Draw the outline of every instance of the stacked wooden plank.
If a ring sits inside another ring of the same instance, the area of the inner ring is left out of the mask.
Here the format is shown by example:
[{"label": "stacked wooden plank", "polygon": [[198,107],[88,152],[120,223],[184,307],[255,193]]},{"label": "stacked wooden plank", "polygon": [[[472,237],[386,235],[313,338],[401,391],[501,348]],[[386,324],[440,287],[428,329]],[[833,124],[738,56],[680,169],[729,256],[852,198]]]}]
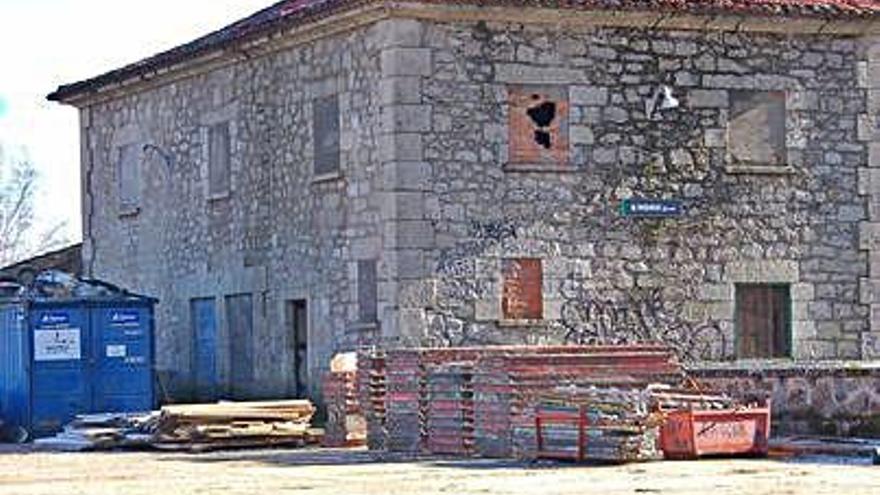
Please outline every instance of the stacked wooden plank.
[{"label": "stacked wooden plank", "polygon": [[529,452],[531,457],[538,458],[566,459],[580,461],[623,462],[658,460],[663,456],[659,443],[660,429],[663,420],[661,413],[652,412],[652,396],[648,389],[630,389],[611,387],[565,387],[546,393],[539,400],[536,409],[536,422],[534,428],[516,428],[515,436],[523,435],[535,443],[535,449]]},{"label": "stacked wooden plank", "polygon": [[327,421],[325,427],[324,445],[328,447],[351,447],[364,445],[366,441],[366,424],[361,409],[356,388],[356,372],[341,371],[343,372],[330,372],[325,374],[322,384],[322,390],[324,402],[327,408]]},{"label": "stacked wooden plank", "polygon": [[206,405],[179,405],[163,407],[158,419],[153,447],[166,450],[205,451],[228,448],[282,446],[300,446],[321,441],[323,432],[311,428],[310,423],[315,411],[314,406],[307,400],[272,402],[235,402]]},{"label": "stacked wooden plank", "polygon": [[111,413],[79,415],[54,437],[39,439],[34,442],[37,447],[50,450],[67,451],[108,450],[127,448],[145,448],[151,445],[159,416],[159,412],[148,412],[146,413]]},{"label": "stacked wooden plank", "polygon": [[386,395],[385,356],[384,352],[375,350],[359,352],[357,373],[356,377],[359,400],[366,422],[367,445],[370,450],[385,450],[387,434],[385,426],[386,420]]},{"label": "stacked wooden plank", "polygon": [[426,450],[433,454],[468,456],[474,454],[474,411],[472,382],[473,372],[473,362],[453,363],[435,366],[428,370],[427,385]]}]

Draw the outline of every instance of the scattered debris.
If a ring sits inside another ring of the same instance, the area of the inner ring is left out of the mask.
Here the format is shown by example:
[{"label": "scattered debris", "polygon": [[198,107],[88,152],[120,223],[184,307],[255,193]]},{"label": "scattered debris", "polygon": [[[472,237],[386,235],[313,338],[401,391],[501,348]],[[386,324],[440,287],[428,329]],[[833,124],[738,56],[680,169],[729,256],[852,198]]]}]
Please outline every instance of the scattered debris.
[{"label": "scattered debris", "polygon": [[316,409],[308,400],[272,402],[233,402],[205,405],[176,405],[163,407],[161,411],[127,414],[91,414],[78,416],[55,437],[36,440],[35,445],[39,448],[62,451],[73,451],[153,448],[167,450],[198,452],[231,448],[313,445],[323,441],[323,430],[309,426]]},{"label": "scattered debris", "polygon": [[60,299],[114,297],[130,295],[130,293],[115,285],[100,280],[77,277],[68,273],[56,270],[47,270],[38,274],[29,286],[21,286],[20,294],[33,299]]},{"label": "scattered debris", "polygon": [[49,450],[64,451],[110,450],[122,448],[146,448],[150,446],[158,422],[159,412],[148,412],[146,413],[112,413],[79,415],[72,422],[65,426],[64,430],[53,437],[38,439],[33,443],[39,448]]}]

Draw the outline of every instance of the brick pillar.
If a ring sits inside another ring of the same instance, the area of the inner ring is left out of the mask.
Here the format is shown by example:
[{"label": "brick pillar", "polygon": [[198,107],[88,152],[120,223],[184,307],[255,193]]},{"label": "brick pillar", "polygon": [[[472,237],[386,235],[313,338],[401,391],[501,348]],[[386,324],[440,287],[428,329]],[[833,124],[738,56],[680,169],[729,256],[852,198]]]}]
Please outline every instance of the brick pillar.
[{"label": "brick pillar", "polygon": [[867,251],[869,267],[868,277],[861,280],[861,302],[869,306],[870,312],[869,331],[862,334],[862,358],[867,359],[880,359],[880,37],[869,37],[864,39],[865,59],[859,64],[858,75],[858,84],[867,91],[867,102],[865,113],[861,115],[858,124],[858,138],[868,146],[867,164],[859,172],[859,194],[866,198],[868,217],[862,223],[860,231],[860,249]]}]

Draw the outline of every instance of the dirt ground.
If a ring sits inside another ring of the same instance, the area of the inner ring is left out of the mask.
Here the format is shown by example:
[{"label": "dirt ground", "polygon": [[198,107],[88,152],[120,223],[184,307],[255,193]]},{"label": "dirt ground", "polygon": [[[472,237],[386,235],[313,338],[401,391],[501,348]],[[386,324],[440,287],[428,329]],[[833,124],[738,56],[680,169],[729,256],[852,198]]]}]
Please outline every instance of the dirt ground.
[{"label": "dirt ground", "polygon": [[620,466],[577,466],[561,464],[528,464],[491,460],[469,461],[434,459],[411,461],[379,461],[365,451],[289,450],[212,453],[199,455],[159,453],[80,453],[74,454],[32,453],[0,448],[0,494],[21,495],[170,495],[221,494],[225,495],[299,493],[312,495],[459,494],[639,494],[786,494],[835,495],[880,494],[880,467],[870,466],[870,459],[817,458],[793,460],[705,460],[697,462],[665,462]]}]

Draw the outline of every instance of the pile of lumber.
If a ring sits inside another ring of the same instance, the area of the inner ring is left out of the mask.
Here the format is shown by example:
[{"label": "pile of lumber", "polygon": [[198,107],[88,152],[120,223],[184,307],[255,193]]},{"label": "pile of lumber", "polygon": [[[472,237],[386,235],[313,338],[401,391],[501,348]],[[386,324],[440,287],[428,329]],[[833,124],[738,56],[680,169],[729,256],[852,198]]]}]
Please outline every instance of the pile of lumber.
[{"label": "pile of lumber", "polygon": [[353,447],[365,445],[366,439],[366,422],[359,403],[356,387],[356,373],[347,371],[332,371],[324,375],[322,386],[322,391],[324,402],[327,408],[327,421],[325,427],[324,447]]},{"label": "pile of lumber", "polygon": [[157,421],[152,447],[165,450],[204,451],[232,448],[283,446],[302,446],[321,442],[324,431],[311,428],[310,424],[315,411],[313,404],[306,400],[272,402],[235,402],[206,405],[177,405],[163,407]]},{"label": "pile of lumber", "polygon": [[37,447],[48,450],[65,451],[108,450],[127,448],[146,448],[151,445],[159,417],[159,412],[149,412],[147,413],[112,413],[79,415],[54,437],[39,439],[34,442]]},{"label": "pile of lumber", "polygon": [[532,458],[568,459],[578,461],[622,462],[658,460],[663,457],[659,442],[660,430],[663,420],[661,413],[652,412],[652,397],[649,390],[626,389],[611,387],[566,387],[556,389],[540,398],[536,410],[536,423],[530,427],[522,426],[516,428],[515,437],[528,439],[521,444],[536,446],[525,455]]},{"label": "pile of lumber", "polygon": [[434,367],[428,371],[427,384],[427,394],[428,402],[426,420],[426,450],[433,454],[468,456],[474,454],[474,436],[473,367],[472,363],[451,363]]}]

